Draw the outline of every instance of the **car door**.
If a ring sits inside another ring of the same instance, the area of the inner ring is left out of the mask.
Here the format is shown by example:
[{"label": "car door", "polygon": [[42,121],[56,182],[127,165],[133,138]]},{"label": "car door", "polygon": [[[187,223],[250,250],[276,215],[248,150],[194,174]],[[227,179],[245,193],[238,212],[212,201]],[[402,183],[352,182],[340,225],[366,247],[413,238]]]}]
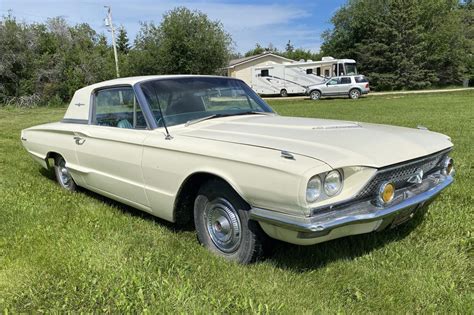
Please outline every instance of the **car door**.
[{"label": "car door", "polygon": [[348,94],[351,87],[351,77],[341,77],[337,85],[337,94],[341,95],[345,95]]},{"label": "car door", "polygon": [[144,189],[143,176],[141,165],[143,150],[143,142],[150,134],[131,85],[99,89],[93,93],[92,102],[91,121],[90,125],[82,125],[76,135],[76,152],[79,164],[83,170],[85,182],[88,188],[108,195],[114,198],[142,208],[150,207]]},{"label": "car door", "polygon": [[334,95],[338,94],[338,88],[339,78],[332,78],[327,82],[325,87],[323,91],[323,95]]}]

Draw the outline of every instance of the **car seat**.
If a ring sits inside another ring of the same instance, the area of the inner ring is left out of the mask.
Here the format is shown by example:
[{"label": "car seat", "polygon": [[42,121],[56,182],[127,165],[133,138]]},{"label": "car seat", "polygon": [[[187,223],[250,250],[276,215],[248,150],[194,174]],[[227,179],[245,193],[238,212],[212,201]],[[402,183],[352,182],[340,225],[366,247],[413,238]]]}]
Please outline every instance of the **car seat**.
[{"label": "car seat", "polygon": [[121,128],[132,129],[133,129],[133,126],[127,119],[123,119],[118,122],[117,127]]},{"label": "car seat", "polygon": [[191,94],[185,95],[176,102],[172,103],[166,110],[166,115],[174,115],[193,112],[200,112],[206,110],[201,97]]}]

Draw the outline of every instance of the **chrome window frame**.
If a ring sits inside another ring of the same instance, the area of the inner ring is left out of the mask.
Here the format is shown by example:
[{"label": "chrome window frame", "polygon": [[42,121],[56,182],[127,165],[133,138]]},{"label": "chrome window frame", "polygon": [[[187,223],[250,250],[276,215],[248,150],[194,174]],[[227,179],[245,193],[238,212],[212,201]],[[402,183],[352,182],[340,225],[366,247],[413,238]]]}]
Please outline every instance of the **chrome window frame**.
[{"label": "chrome window frame", "polygon": [[[139,99],[135,85],[129,84],[114,84],[116,85],[103,86],[95,89],[91,91],[88,125],[97,126],[101,125],[97,125],[95,117],[96,115],[96,96],[98,92],[106,90],[122,88],[130,88],[134,94],[137,101],[139,107],[144,115],[146,126],[145,128],[132,128],[128,130],[152,130],[148,115],[148,110],[147,103],[142,101]],[[110,126],[100,126],[103,127],[112,127]],[[116,126],[111,128],[117,128]]]}]

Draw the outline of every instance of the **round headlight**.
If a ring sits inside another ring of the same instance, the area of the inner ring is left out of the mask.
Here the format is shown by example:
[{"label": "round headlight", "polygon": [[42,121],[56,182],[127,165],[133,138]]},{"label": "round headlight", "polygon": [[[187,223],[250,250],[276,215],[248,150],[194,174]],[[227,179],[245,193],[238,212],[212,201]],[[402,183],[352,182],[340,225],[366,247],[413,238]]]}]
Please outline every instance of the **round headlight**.
[{"label": "round headlight", "polygon": [[318,199],[321,194],[321,186],[322,186],[320,177],[318,176],[313,176],[309,181],[307,185],[306,196],[306,201],[310,203],[314,202]]},{"label": "round headlight", "polygon": [[449,175],[453,172],[454,168],[454,162],[452,158],[448,157],[447,156],[443,162],[443,171],[444,175]]},{"label": "round headlight", "polygon": [[341,191],[342,187],[342,177],[340,172],[336,170],[333,170],[326,175],[324,182],[324,190],[327,196],[333,196],[337,194]]}]

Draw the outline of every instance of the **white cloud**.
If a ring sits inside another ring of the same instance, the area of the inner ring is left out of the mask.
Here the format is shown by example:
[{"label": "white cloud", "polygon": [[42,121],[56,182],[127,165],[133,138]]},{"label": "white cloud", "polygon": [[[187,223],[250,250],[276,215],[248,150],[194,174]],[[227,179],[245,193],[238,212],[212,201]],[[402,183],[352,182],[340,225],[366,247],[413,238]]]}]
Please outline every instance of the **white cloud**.
[{"label": "white cloud", "polygon": [[129,32],[130,38],[134,37],[139,28],[139,21],[152,21],[159,23],[163,14],[167,11],[177,6],[184,6],[194,10],[199,10],[205,13],[213,20],[220,20],[223,24],[225,29],[232,35],[237,51],[244,52],[254,47],[257,42],[266,45],[270,42],[281,50],[289,39],[295,46],[318,51],[320,44],[320,34],[322,30],[304,24],[305,19],[311,18],[310,10],[293,5],[285,4],[250,4],[228,3],[201,0],[197,1],[146,0],[125,2],[117,0],[87,0],[75,1],[53,0],[44,0],[40,2],[33,0],[16,1],[12,0],[2,0],[1,11],[13,9],[13,14],[26,20],[42,21],[45,17],[64,16],[73,23],[86,22],[101,32],[106,31],[102,26],[102,22],[105,12],[103,5],[110,4],[113,10],[114,23],[124,25]]}]

